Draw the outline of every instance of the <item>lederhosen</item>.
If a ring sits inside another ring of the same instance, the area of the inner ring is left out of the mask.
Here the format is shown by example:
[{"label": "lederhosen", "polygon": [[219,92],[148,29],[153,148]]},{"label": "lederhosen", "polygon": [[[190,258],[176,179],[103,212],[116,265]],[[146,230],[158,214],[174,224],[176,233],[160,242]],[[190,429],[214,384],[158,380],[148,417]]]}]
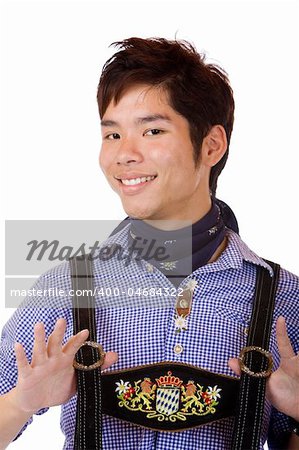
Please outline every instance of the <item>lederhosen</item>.
[{"label": "lederhosen", "polygon": [[[272,357],[268,351],[276,291],[279,275],[279,265],[266,261],[272,267],[274,274],[273,278],[267,269],[258,267],[253,308],[246,347],[242,349],[240,355],[242,374],[240,379],[213,373],[191,365],[171,362],[164,362],[115,371],[101,373],[100,367],[104,358],[98,343],[94,310],[94,298],[90,294],[93,290],[92,262],[88,255],[70,260],[70,264],[73,289],[88,292],[88,295],[73,296],[73,317],[74,335],[83,329],[89,329],[89,341],[77,352],[75,365],[76,369],[78,390],[77,401],[76,428],[74,442],[74,450],[100,450],[102,446],[102,413],[148,428],[160,431],[177,432],[196,427],[235,415],[232,450],[259,449],[265,394],[266,377],[270,375],[272,367]],[[120,380],[128,380],[127,385],[121,386]],[[218,387],[213,393],[208,386]]]}]

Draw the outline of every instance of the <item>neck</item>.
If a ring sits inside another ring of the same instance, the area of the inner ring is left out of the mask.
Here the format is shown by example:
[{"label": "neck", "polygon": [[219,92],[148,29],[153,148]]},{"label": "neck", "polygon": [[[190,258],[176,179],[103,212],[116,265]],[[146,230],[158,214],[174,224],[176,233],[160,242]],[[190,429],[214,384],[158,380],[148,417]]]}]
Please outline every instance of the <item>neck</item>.
[{"label": "neck", "polygon": [[198,202],[198,206],[194,212],[192,211],[190,214],[181,216],[179,210],[177,216],[166,218],[154,220],[147,219],[143,219],[143,223],[144,222],[150,225],[155,228],[166,231],[176,230],[184,228],[192,225],[197,222],[205,216],[211,209],[212,203],[210,196]]},{"label": "neck", "polygon": [[[205,210],[201,207],[201,214],[198,214],[199,219],[189,227],[182,228],[182,221],[171,222],[177,226],[170,228],[167,221],[160,223],[160,228],[157,228],[156,221],[142,220],[131,220],[131,224],[129,236],[129,243],[136,246],[138,243],[139,256],[144,257],[144,252],[146,252],[146,257],[154,265],[167,275],[171,272],[171,277],[183,278],[198,268],[217,259],[225,248],[226,244],[225,235],[225,227],[219,206],[214,201],[210,209],[204,214]],[[161,261],[161,255],[165,258]],[[165,222],[168,227],[165,227]]]}]

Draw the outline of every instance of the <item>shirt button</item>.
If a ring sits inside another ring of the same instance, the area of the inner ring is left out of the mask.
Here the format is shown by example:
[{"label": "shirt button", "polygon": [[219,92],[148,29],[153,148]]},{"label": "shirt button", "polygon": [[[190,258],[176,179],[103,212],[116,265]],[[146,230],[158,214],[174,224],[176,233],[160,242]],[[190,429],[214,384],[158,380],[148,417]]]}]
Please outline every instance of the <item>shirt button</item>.
[{"label": "shirt button", "polygon": [[187,308],[188,308],[189,304],[189,302],[187,300],[183,299],[179,301],[179,306],[184,309]]},{"label": "shirt button", "polygon": [[152,273],[154,269],[153,270],[153,266],[149,263],[148,264],[147,262],[146,267],[147,272]]},{"label": "shirt button", "polygon": [[180,344],[176,344],[174,347],[174,353],[177,354],[177,355],[182,353],[183,351],[183,346]]}]

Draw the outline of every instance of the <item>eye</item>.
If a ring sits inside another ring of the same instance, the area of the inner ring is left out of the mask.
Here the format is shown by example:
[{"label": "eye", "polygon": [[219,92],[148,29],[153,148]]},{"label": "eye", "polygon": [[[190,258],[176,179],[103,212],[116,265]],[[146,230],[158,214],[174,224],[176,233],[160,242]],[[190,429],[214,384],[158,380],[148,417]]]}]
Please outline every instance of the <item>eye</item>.
[{"label": "eye", "polygon": [[151,129],[147,131],[143,134],[145,135],[154,136],[154,135],[158,135],[163,133],[163,130],[157,129]]},{"label": "eye", "polygon": [[120,135],[117,133],[112,133],[107,135],[106,134],[105,139],[111,140],[120,139]]}]

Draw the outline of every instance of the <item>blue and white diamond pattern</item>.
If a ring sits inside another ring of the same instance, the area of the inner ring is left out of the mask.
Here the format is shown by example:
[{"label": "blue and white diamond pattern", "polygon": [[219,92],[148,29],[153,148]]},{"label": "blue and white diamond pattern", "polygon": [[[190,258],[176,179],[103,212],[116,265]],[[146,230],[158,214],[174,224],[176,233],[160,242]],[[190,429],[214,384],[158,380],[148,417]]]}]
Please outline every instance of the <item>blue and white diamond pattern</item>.
[{"label": "blue and white diamond pattern", "polygon": [[157,389],[156,407],[156,411],[162,414],[169,416],[172,414],[176,413],[179,409],[180,393],[180,389],[178,388],[161,387]]}]

